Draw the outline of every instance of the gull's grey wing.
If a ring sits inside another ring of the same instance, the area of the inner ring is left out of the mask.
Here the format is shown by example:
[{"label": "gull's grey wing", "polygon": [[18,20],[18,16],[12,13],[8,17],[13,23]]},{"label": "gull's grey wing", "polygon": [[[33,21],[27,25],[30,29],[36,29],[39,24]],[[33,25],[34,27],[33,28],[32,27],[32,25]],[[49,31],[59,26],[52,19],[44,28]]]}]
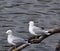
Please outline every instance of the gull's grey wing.
[{"label": "gull's grey wing", "polygon": [[34,25],[33,30],[36,34],[40,34],[45,35],[43,34],[48,34],[48,32],[46,32],[46,31],[41,29],[41,28],[35,26]]},{"label": "gull's grey wing", "polygon": [[16,43],[21,43],[26,42],[24,40],[20,39],[14,39],[13,42]]},{"label": "gull's grey wing", "polygon": [[34,26],[33,29],[34,32],[38,32],[42,30],[41,28]]},{"label": "gull's grey wing", "polygon": [[14,36],[13,41],[12,42],[17,44],[18,43],[26,43],[26,41],[24,39],[20,38]]}]

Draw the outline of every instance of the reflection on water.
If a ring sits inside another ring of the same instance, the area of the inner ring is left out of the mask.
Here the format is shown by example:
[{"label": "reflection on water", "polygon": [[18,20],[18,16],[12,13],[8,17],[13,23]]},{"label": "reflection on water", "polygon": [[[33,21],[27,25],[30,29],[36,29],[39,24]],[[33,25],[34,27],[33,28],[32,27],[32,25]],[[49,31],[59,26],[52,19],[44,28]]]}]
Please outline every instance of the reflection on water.
[{"label": "reflection on water", "polygon": [[[28,31],[28,22],[31,20],[33,20],[37,26],[42,27],[44,27],[46,29],[52,28],[56,26],[60,25],[60,16],[59,18],[60,14],[60,1],[58,0],[0,0],[0,51],[7,51],[7,49],[8,49],[10,45],[8,44],[6,39],[7,37],[7,35],[5,35],[6,30],[11,29],[14,31],[14,35],[21,37],[25,39],[26,39],[30,36],[31,36]],[[50,37],[46,39],[42,42],[41,43],[36,45],[37,44],[33,44],[26,48],[21,51],[54,51],[55,48],[57,43],[60,38],[59,34],[57,35],[53,35]]]}]

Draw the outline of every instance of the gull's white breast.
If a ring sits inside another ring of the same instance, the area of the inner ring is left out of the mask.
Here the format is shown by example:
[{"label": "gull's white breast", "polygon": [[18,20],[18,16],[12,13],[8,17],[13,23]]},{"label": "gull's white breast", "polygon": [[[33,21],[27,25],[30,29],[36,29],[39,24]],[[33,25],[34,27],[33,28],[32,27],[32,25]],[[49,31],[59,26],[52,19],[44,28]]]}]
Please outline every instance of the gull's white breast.
[{"label": "gull's white breast", "polygon": [[34,35],[35,35],[35,32],[33,30],[34,27],[33,26],[29,26],[29,32]]},{"label": "gull's white breast", "polygon": [[13,39],[11,34],[9,35],[8,36],[7,40],[9,44],[14,45],[16,44],[13,43]]}]

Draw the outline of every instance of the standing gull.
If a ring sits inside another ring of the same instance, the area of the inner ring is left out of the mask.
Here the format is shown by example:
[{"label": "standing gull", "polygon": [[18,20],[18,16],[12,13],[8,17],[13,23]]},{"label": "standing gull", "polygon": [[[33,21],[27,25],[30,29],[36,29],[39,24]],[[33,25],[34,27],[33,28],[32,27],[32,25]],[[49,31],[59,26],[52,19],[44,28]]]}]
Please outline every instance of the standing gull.
[{"label": "standing gull", "polygon": [[40,28],[36,26],[35,26],[33,21],[30,21],[29,24],[29,32],[33,35],[39,35],[37,34],[44,35],[49,35],[51,34],[47,32],[49,31],[43,30]]},{"label": "standing gull", "polygon": [[8,43],[15,46],[15,49],[13,51],[17,50],[16,49],[16,45],[19,43],[29,43],[27,42],[23,39],[15,36],[13,35],[12,30],[7,30],[6,33],[8,35],[7,39]]}]

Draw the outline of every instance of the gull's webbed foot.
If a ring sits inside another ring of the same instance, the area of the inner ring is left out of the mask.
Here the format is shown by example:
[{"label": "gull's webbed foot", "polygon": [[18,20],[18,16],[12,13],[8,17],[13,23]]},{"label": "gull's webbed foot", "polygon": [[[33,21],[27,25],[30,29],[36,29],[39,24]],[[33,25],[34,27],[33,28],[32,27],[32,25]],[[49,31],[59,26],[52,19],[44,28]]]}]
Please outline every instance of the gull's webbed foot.
[{"label": "gull's webbed foot", "polygon": [[12,51],[16,51],[16,45],[13,50],[12,48]]}]

